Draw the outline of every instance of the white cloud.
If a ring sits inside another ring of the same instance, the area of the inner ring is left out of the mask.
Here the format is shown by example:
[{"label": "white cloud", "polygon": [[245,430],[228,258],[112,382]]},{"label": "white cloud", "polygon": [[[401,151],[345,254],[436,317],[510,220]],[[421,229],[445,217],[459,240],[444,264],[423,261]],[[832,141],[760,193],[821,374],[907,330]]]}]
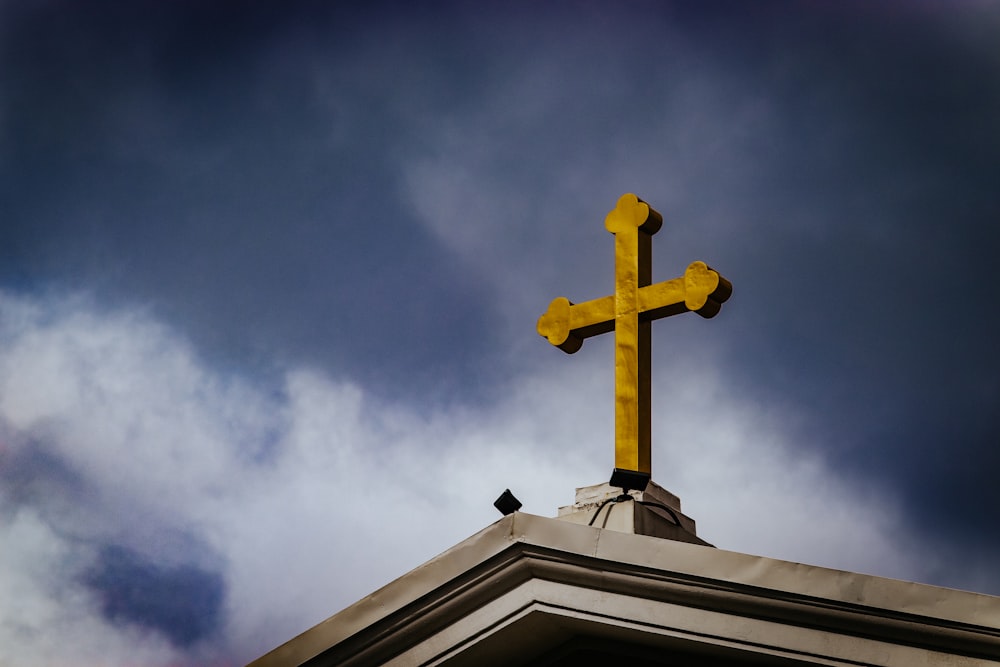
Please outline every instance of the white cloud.
[{"label": "white cloud", "polygon": [[667,455],[677,469],[675,492],[681,495],[685,509],[698,520],[701,535],[721,548],[807,563],[898,578],[919,579],[927,574],[926,563],[900,529],[901,513],[895,499],[885,493],[833,475],[815,449],[793,441],[793,434],[802,432],[795,415],[763,405],[749,397],[737,397],[727,393],[719,369],[703,368],[682,370],[680,379],[674,377],[669,408],[654,425],[661,436],[659,449],[676,449]]},{"label": "white cloud", "polygon": [[164,640],[130,628],[111,628],[101,620],[97,610],[98,601],[81,587],[72,584],[78,569],[72,557],[70,545],[30,508],[0,512],[0,579],[0,664],[10,667],[62,667],[69,664],[118,666],[145,665],[177,665],[181,657]]},{"label": "white cloud", "polygon": [[[281,390],[222,375],[206,366],[178,335],[142,314],[99,313],[84,300],[37,301],[5,296],[0,299],[0,423],[12,434],[4,460],[40,446],[97,492],[78,496],[69,518],[54,515],[48,500],[6,498],[2,511],[3,549],[0,585],[0,643],[10,656],[5,664],[68,664],[98,645],[109,647],[101,664],[168,664],[176,657],[158,636],[103,622],[90,593],[77,582],[93,546],[110,539],[172,564],[187,560],[222,569],[227,585],[225,636],[196,651],[198,661],[226,655],[248,661],[499,518],[491,501],[510,486],[529,512],[550,516],[573,499],[573,487],[602,482],[612,467],[610,361],[595,353],[555,361],[513,382],[505,401],[425,412],[415,406],[377,403],[360,388],[307,369],[289,369]],[[833,479],[820,460],[800,453],[788,439],[790,416],[770,413],[750,398],[728,395],[722,375],[710,368],[687,368],[662,381],[656,423],[655,479],[679,493],[706,538],[725,548],[897,576],[920,576],[920,565],[893,538],[895,516],[890,501]]]}]

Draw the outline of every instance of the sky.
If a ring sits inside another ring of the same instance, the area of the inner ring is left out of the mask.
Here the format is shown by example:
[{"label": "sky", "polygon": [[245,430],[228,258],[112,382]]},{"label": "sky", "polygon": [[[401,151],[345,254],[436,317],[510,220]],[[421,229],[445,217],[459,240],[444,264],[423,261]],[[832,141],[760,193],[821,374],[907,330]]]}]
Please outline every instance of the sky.
[{"label": "sky", "polygon": [[653,242],[653,279],[673,279],[693,260],[704,260],[734,284],[734,294],[714,320],[681,314],[653,325],[653,480],[679,495],[703,538],[722,549],[1000,595],[1000,325],[995,273],[1000,247],[1000,5],[995,2],[459,2],[389,3],[4,0],[0,3],[0,665],[240,666],[501,518],[491,503],[508,486],[531,513],[550,517],[574,499],[574,488],[606,481],[613,466],[613,340],[597,336],[570,357],[537,336],[535,322],[556,295],[581,302],[613,291],[613,243],[603,219],[622,193],[634,192],[661,213],[665,223]]}]

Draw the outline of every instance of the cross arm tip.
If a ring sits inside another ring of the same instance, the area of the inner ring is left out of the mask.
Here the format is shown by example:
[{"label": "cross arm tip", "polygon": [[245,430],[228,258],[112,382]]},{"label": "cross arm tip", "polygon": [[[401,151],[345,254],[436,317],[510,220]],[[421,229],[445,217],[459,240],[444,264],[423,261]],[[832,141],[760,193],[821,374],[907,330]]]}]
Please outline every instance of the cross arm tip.
[{"label": "cross arm tip", "polygon": [[685,304],[688,309],[693,311],[705,318],[711,318],[720,312],[722,304],[730,298],[733,288],[732,283],[716,271],[707,266],[704,262],[697,261],[690,264],[685,273]]},{"label": "cross arm tip", "polygon": [[550,304],[546,312],[538,318],[536,327],[539,334],[547,339],[549,343],[570,354],[579,350],[583,342],[582,338],[573,335],[569,325],[570,319],[570,308],[572,304],[564,297],[556,297]]}]

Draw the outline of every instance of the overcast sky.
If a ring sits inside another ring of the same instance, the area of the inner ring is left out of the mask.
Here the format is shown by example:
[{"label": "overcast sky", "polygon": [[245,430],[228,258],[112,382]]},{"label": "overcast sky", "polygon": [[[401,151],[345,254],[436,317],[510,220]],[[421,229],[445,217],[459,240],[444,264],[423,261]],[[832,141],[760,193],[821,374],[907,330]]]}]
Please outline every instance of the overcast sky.
[{"label": "overcast sky", "polygon": [[238,665],[253,659],[500,518],[491,503],[508,486],[532,513],[553,517],[578,487],[606,481],[613,466],[612,336],[595,338],[570,357],[538,337],[534,322],[555,295],[581,302],[613,291],[613,241],[602,221],[622,193],[635,192],[664,215],[654,242],[654,281],[674,278],[693,260],[704,260],[734,283],[734,295],[714,320],[684,314],[654,324],[653,479],[681,496],[702,537],[725,549],[1000,595],[1000,326],[996,275],[1000,246],[1000,6],[995,2],[571,2],[367,3],[123,2],[0,1],[0,663],[13,667]]}]

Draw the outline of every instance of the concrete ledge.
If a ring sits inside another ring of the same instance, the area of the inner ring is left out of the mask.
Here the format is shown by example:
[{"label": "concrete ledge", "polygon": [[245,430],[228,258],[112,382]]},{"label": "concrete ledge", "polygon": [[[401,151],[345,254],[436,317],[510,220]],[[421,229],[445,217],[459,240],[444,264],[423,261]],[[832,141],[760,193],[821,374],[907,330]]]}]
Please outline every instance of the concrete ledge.
[{"label": "concrete ledge", "polygon": [[757,557],[701,546],[579,525],[515,512],[252,663],[253,667],[312,665],[448,664],[453,666],[526,664],[583,637],[673,656],[735,664],[763,660],[771,664],[897,665],[903,667],[944,664],[962,666],[1000,662],[1000,598]]}]

